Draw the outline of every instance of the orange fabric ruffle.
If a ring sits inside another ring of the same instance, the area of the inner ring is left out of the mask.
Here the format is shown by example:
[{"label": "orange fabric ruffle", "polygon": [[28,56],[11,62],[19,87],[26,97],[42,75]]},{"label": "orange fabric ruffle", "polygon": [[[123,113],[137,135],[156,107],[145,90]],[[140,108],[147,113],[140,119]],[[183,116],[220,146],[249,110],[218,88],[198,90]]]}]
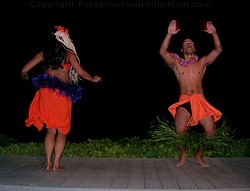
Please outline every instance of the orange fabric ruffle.
[{"label": "orange fabric ruffle", "polygon": [[174,118],[175,118],[176,113],[176,109],[181,105],[187,102],[190,102],[192,114],[190,119],[188,122],[187,126],[193,126],[197,125],[200,120],[205,117],[212,116],[214,121],[214,122],[220,119],[222,115],[222,113],[218,110],[208,103],[203,94],[195,94],[189,95],[181,94],[178,102],[171,105],[168,109]]},{"label": "orange fabric ruffle", "polygon": [[45,123],[47,128],[57,128],[61,133],[66,134],[69,132],[71,123],[72,101],[63,96],[61,96],[57,94],[59,90],[54,90],[52,91],[48,88],[40,88],[36,93],[30,105],[28,119],[25,120],[27,128],[33,125],[40,131]]}]

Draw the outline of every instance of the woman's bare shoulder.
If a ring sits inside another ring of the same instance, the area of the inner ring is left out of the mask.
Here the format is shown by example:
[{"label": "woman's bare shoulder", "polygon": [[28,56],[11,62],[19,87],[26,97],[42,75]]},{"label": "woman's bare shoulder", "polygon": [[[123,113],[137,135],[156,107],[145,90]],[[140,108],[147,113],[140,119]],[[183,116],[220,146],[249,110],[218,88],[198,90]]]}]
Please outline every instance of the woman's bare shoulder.
[{"label": "woman's bare shoulder", "polygon": [[72,64],[73,61],[73,63],[77,61],[78,63],[78,59],[75,53],[71,51],[67,51],[67,62]]}]

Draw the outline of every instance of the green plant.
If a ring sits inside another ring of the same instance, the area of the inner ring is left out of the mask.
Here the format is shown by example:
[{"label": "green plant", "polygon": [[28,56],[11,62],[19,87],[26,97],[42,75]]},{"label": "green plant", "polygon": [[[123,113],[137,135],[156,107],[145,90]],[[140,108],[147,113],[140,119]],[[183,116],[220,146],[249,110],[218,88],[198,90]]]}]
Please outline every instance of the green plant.
[{"label": "green plant", "polygon": [[199,133],[195,131],[191,128],[188,128],[185,135],[183,136],[178,135],[175,130],[175,124],[164,118],[159,118],[161,117],[157,116],[156,120],[151,123],[151,129],[149,132],[151,138],[150,140],[155,142],[159,141],[163,142],[167,145],[171,145],[176,147],[180,147],[185,144],[187,148],[191,149],[191,153],[195,151],[193,150],[200,146],[206,147],[207,151],[205,152],[209,152],[209,150],[216,149],[220,149],[225,147],[229,147],[232,143],[233,139],[233,133],[231,130],[231,126],[227,120],[224,120],[221,126],[216,129],[216,135],[213,137],[209,138],[204,135],[204,133]]}]

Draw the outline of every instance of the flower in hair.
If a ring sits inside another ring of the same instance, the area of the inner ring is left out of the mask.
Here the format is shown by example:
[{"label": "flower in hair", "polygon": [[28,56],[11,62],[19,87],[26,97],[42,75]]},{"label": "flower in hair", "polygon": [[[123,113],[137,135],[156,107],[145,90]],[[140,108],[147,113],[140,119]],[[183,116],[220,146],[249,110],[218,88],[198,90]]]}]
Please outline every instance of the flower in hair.
[{"label": "flower in hair", "polygon": [[[72,41],[69,36],[68,29],[58,25],[54,27],[58,30],[54,33],[56,39],[63,44],[66,49],[72,52],[74,52],[80,64],[80,59],[79,59],[74,45]],[[71,66],[69,75],[71,83],[78,83],[80,79],[77,72],[76,73],[75,69]]]},{"label": "flower in hair", "polygon": [[56,26],[54,27],[58,30],[57,31],[63,32],[67,34],[69,37],[68,29],[61,26]]}]

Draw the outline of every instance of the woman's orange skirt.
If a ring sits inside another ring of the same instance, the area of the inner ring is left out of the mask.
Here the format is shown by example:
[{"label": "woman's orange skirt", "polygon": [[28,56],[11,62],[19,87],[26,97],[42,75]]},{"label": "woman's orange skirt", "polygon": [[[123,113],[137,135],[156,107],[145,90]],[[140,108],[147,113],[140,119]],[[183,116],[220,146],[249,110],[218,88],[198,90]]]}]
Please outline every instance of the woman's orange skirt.
[{"label": "woman's orange skirt", "polygon": [[190,102],[191,110],[192,112],[191,117],[187,125],[188,126],[193,126],[197,125],[200,120],[205,117],[212,116],[214,121],[214,122],[220,119],[222,115],[222,113],[218,110],[208,103],[203,94],[193,94],[191,95],[181,94],[178,102],[171,105],[168,109],[174,118],[175,118],[176,113],[176,109],[181,105],[187,102]]},{"label": "woman's orange skirt", "polygon": [[44,124],[46,124],[47,129],[48,128],[57,128],[61,133],[66,134],[69,132],[71,123],[72,105],[72,101],[66,97],[58,94],[59,90],[52,90],[48,88],[40,88],[36,93],[30,105],[28,119],[25,120],[27,128],[33,125],[38,129],[38,131],[42,130]]}]

